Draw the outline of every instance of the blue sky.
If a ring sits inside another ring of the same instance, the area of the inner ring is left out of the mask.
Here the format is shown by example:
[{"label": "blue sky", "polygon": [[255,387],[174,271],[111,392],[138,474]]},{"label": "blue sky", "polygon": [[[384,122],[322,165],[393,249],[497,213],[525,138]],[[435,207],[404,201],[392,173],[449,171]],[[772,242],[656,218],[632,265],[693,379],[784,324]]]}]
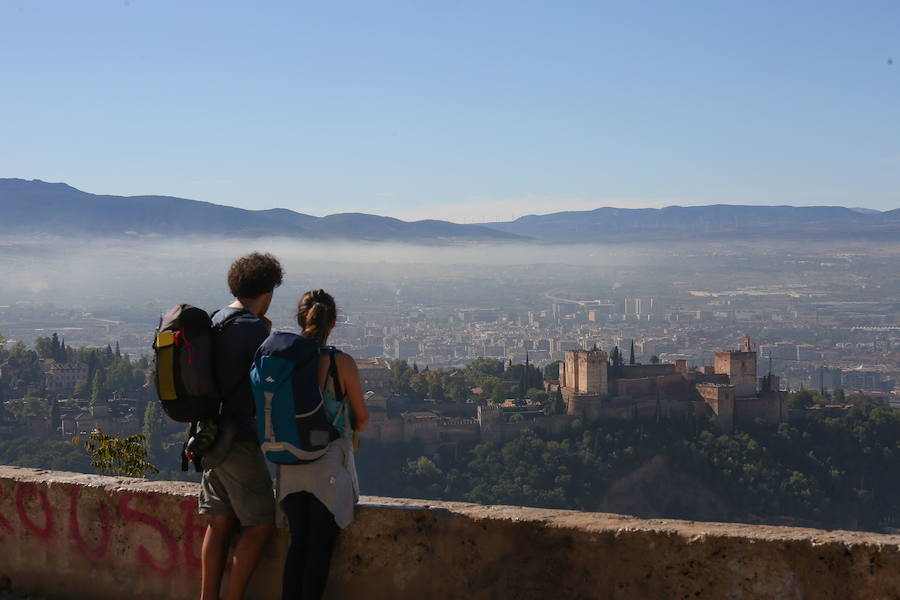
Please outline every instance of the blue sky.
[{"label": "blue sky", "polygon": [[72,1],[0,0],[0,176],[65,182],[94,193],[173,195],[250,208],[285,207],[312,214],[357,211],[411,218],[442,218],[469,223],[598,206],[653,207],[675,204],[832,204],[888,209],[900,204],[900,2],[340,2]]}]

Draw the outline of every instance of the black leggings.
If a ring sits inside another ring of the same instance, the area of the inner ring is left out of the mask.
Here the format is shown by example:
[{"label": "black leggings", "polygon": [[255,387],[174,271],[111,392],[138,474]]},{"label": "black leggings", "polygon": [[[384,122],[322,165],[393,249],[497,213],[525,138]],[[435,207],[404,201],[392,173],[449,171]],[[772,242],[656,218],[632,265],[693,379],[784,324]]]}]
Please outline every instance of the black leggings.
[{"label": "black leggings", "polygon": [[307,492],[297,492],[287,495],[282,501],[282,507],[289,522],[291,544],[286,556],[283,575],[283,600],[319,600],[323,595],[327,581],[334,546],[340,530],[335,521],[331,512],[313,495]]}]

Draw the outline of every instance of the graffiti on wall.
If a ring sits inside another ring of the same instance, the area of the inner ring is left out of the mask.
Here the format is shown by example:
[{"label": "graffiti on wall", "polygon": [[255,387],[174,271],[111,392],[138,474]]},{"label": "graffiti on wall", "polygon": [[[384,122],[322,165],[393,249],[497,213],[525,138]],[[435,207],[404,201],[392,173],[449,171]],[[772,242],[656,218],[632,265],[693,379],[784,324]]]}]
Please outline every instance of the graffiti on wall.
[{"label": "graffiti on wall", "polygon": [[[197,500],[193,498],[181,500],[178,506],[178,514],[170,515],[164,520],[159,518],[161,500],[159,495],[139,492],[125,492],[117,497],[91,498],[82,495],[82,486],[75,484],[68,485],[68,503],[52,503],[45,488],[31,482],[19,482],[12,486],[0,485],[0,542],[5,535],[31,536],[46,544],[67,543],[72,550],[88,561],[99,562],[109,557],[113,550],[113,538],[120,539],[120,532],[142,541],[116,549],[117,553],[123,551],[151,570],[164,575],[170,574],[180,567],[193,571],[200,570],[199,548],[205,530],[197,515]],[[84,518],[84,514],[90,512],[91,518]]]}]

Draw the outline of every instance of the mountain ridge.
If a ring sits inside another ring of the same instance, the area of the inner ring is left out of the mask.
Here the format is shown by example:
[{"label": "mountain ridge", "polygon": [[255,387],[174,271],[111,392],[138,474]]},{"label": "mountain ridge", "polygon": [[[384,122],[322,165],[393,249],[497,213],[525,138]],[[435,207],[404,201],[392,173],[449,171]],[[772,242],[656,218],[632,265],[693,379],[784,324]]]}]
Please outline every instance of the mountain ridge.
[{"label": "mountain ridge", "polygon": [[540,215],[527,215],[511,221],[462,224],[432,219],[411,221],[359,212],[337,213],[318,217],[283,208],[252,210],[189,199],[155,195],[123,196],[91,194],[64,183],[50,183],[39,180],[0,179],[0,234],[26,234],[132,236],[203,235],[234,237],[279,236],[360,241],[390,241],[433,244],[536,241],[550,243],[617,241],[654,241],[705,238],[709,239],[764,238],[791,236],[803,238],[835,237],[839,238],[900,237],[900,209],[883,211],[837,206],[743,205],[668,206],[660,209],[603,207],[585,211],[562,211]]},{"label": "mountain ridge", "polygon": [[0,179],[0,214],[5,215],[0,224],[0,233],[73,235],[78,234],[120,236],[140,234],[156,236],[197,234],[242,237],[278,236],[339,239],[362,241],[398,241],[422,243],[487,242],[526,241],[524,237],[476,225],[466,225],[430,220],[408,222],[393,218],[361,213],[343,213],[318,217],[282,208],[251,210],[184,198],[151,195],[129,196],[99,195],[88,193],[63,183],[50,183],[39,180]]},{"label": "mountain ridge", "polygon": [[551,242],[592,241],[623,239],[641,235],[653,240],[688,238],[700,235],[712,238],[725,238],[741,235],[760,237],[791,234],[800,237],[814,237],[820,235],[833,235],[841,237],[854,237],[866,234],[883,235],[900,234],[900,209],[870,213],[839,206],[742,205],[715,204],[702,206],[670,206],[659,209],[649,208],[634,209],[606,207],[585,211],[564,211],[542,215],[529,215],[507,222],[486,222],[479,225]]}]

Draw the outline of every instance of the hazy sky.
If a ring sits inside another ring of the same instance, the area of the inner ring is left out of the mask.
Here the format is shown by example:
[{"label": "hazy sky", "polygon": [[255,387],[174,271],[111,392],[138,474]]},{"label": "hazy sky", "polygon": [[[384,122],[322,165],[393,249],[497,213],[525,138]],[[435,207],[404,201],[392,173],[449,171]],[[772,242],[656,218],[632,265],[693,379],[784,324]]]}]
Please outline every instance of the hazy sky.
[{"label": "hazy sky", "polygon": [[411,218],[445,218],[468,222],[607,205],[631,207],[718,203],[838,204],[886,209],[900,205],[900,2],[881,2],[447,2],[272,2],[0,0],[0,176],[62,181],[94,193],[173,195],[250,208],[285,207],[312,214],[357,211]]}]

